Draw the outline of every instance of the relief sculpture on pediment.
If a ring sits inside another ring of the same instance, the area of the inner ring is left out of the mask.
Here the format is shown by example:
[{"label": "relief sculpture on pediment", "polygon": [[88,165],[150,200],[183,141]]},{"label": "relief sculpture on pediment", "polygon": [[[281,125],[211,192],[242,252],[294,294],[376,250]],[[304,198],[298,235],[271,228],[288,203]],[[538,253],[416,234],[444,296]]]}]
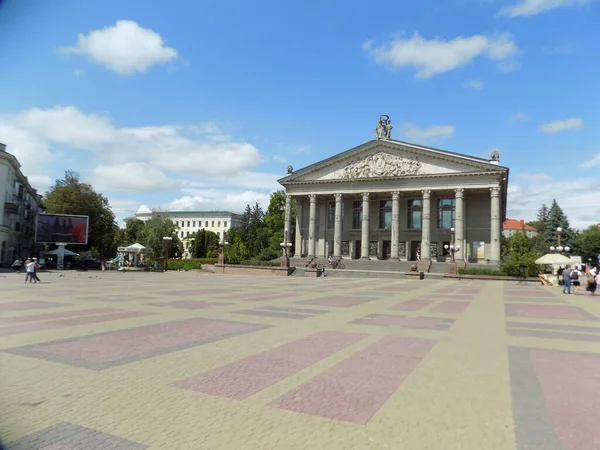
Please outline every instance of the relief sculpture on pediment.
[{"label": "relief sculpture on pediment", "polygon": [[420,174],[421,164],[416,157],[405,157],[397,156],[382,152],[378,153],[354,160],[347,166],[343,169],[341,174],[342,178],[360,178],[383,177],[403,176]]}]

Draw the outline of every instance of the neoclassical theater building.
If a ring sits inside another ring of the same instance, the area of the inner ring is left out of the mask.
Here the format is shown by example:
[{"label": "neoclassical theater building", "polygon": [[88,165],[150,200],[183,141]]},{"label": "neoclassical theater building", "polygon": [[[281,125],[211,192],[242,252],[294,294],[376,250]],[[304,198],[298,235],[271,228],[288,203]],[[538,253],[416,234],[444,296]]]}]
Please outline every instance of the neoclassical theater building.
[{"label": "neoclassical theater building", "polygon": [[[286,189],[286,239],[295,240],[295,256],[324,258],[330,256],[357,259],[397,259],[407,261],[444,261],[448,253],[444,246],[453,244],[459,248],[455,254],[456,260],[474,262],[496,262],[500,259],[501,227],[505,217],[509,169],[500,165],[498,152],[493,152],[489,160],[391,139],[391,123],[388,116],[382,115],[375,131],[376,139],[296,171],[288,166],[288,175],[278,181]],[[292,200],[296,208],[296,224],[291,223]]]}]

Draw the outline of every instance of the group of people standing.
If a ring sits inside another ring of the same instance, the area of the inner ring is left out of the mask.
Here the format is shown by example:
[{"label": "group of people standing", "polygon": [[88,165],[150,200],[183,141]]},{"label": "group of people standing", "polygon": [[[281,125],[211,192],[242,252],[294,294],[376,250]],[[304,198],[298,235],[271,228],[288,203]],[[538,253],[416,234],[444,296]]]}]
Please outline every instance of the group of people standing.
[{"label": "group of people standing", "polygon": [[[563,294],[573,294],[577,295],[581,285],[581,280],[584,276],[581,271],[579,266],[573,266],[567,265],[565,269],[562,271],[563,283]],[[595,267],[587,270],[585,276],[586,280],[586,291],[590,291],[591,295],[595,295],[597,288],[600,283],[600,275]],[[573,292],[570,291],[573,286]]]},{"label": "group of people standing", "polygon": [[37,274],[38,270],[40,267],[36,257],[32,258],[27,258],[24,263],[18,259],[12,264],[12,268],[18,273],[20,273],[22,267],[25,267],[26,271],[26,275],[25,282],[36,283],[41,282]]}]

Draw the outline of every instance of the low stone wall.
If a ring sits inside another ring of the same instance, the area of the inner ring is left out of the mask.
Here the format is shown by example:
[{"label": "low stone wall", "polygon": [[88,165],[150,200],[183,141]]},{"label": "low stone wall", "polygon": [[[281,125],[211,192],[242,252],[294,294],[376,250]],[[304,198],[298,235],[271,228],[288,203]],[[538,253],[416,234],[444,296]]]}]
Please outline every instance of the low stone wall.
[{"label": "low stone wall", "polygon": [[218,274],[231,274],[246,275],[269,276],[289,276],[295,269],[295,267],[285,268],[279,267],[259,266],[241,265],[219,264],[214,265],[214,272]]},{"label": "low stone wall", "polygon": [[[504,276],[478,275],[463,274],[453,275],[445,274],[443,278],[446,279],[454,279],[458,280],[465,279],[484,280],[505,281],[512,281],[517,282],[522,280],[518,277]],[[529,277],[521,281],[530,282],[537,282],[541,284],[540,278]]]},{"label": "low stone wall", "polygon": [[322,271],[316,268],[306,268],[304,269],[305,273],[305,277],[319,277],[322,275]]}]

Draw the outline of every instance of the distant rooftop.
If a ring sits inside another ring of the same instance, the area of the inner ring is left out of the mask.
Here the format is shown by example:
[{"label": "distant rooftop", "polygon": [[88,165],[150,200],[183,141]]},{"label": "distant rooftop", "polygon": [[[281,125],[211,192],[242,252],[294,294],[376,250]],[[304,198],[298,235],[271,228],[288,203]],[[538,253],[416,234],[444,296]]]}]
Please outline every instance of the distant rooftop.
[{"label": "distant rooftop", "polygon": [[202,211],[186,210],[181,211],[142,211],[135,214],[137,216],[143,216],[157,214],[165,214],[170,216],[177,215],[192,215],[199,216],[232,215],[237,216],[241,214],[239,214],[227,211]]},{"label": "distant rooftop", "polygon": [[507,218],[503,223],[503,229],[506,230],[517,230],[534,231],[538,231],[534,227],[527,225],[524,220],[520,220],[512,219]]}]

